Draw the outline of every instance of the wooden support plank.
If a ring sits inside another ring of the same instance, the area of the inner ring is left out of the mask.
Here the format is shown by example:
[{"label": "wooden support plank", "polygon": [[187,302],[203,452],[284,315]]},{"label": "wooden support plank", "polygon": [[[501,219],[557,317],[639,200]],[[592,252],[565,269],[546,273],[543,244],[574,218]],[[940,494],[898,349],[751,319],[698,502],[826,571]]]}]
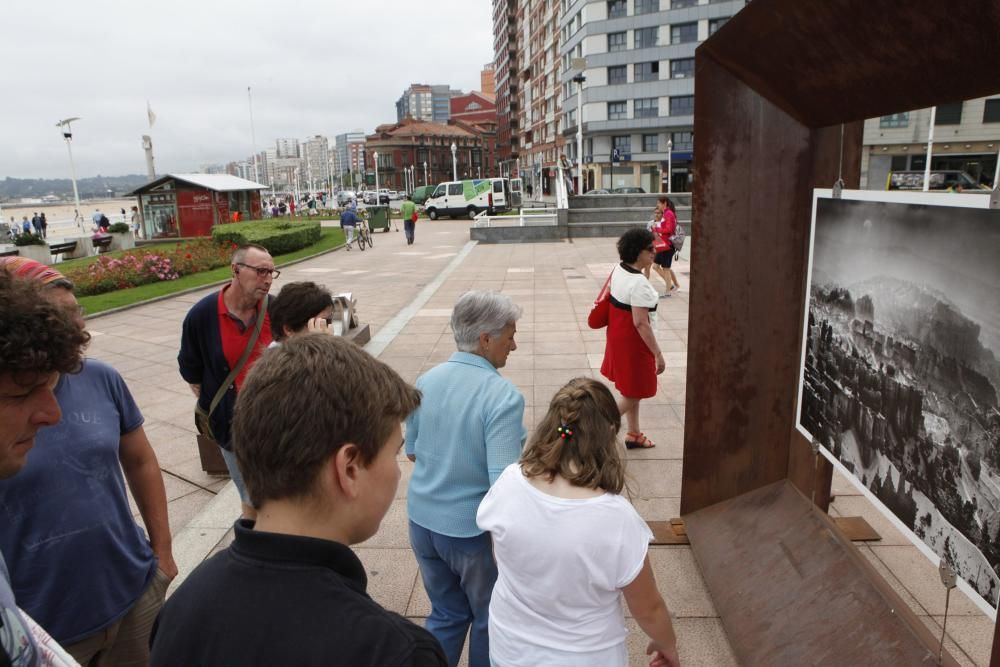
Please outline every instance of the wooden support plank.
[{"label": "wooden support plank", "polygon": [[[692,550],[739,663],[748,667],[759,665],[865,665],[869,667],[936,664],[938,644],[932,633],[848,540],[828,516],[818,509],[787,480],[782,481],[684,516]],[[953,658],[946,654],[943,665],[957,665]]]},{"label": "wooden support plank", "polygon": [[[653,539],[650,544],[655,545],[688,545],[689,541],[682,520],[674,519],[668,522],[664,521],[649,521],[647,524],[653,533]],[[674,523],[680,521],[679,526]]]},{"label": "wooden support plank", "polygon": [[879,541],[882,539],[879,533],[862,517],[855,516],[853,517],[832,517],[834,522],[848,540],[855,541]]}]

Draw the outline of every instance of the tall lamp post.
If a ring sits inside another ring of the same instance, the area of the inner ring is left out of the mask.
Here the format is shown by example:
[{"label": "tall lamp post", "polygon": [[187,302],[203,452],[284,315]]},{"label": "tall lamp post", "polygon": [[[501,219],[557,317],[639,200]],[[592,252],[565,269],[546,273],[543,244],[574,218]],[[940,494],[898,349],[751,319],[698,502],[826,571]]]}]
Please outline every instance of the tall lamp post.
[{"label": "tall lamp post", "polygon": [[380,205],[379,186],[378,161],[378,153],[373,151],[373,157],[375,173],[375,179],[376,205]]},{"label": "tall lamp post", "polygon": [[577,117],[577,144],[578,180],[577,193],[581,195],[584,191],[583,168],[583,139],[582,126],[583,122],[582,113],[582,103],[583,85],[586,79],[584,72],[586,65],[586,60],[583,58],[574,58],[572,64],[573,68],[580,70],[571,80],[578,84]]},{"label": "tall lamp post", "polygon": [[427,186],[428,184],[428,174],[427,170],[428,168],[427,161],[423,161],[424,181],[424,185]]},{"label": "tall lamp post", "polygon": [[457,146],[453,141],[451,145],[451,150],[453,161],[453,180],[457,182]]},{"label": "tall lamp post", "polygon": [[672,151],[673,147],[672,138],[668,138],[667,147],[668,151],[667,188],[667,193],[670,194],[672,193]]},{"label": "tall lamp post", "polygon": [[74,196],[76,210],[79,217],[74,221],[79,225],[82,232],[86,235],[86,230],[83,223],[82,213],[80,210],[80,202],[71,145],[72,137],[71,123],[81,119],[78,117],[72,117],[57,122],[56,126],[62,128],[62,133],[67,145],[71,170],[71,174]]}]

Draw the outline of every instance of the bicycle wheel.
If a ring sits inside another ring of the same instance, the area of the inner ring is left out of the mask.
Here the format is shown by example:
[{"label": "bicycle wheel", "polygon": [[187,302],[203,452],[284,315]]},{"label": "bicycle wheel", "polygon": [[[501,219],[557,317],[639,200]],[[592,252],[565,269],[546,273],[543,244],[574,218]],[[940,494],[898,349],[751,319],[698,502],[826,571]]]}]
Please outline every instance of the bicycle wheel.
[{"label": "bicycle wheel", "polygon": [[366,234],[367,243],[369,248],[373,248],[373,237],[374,237],[373,233],[370,232]]},{"label": "bicycle wheel", "polygon": [[365,249],[365,235],[363,231],[358,234],[357,243],[359,250],[364,251]]}]

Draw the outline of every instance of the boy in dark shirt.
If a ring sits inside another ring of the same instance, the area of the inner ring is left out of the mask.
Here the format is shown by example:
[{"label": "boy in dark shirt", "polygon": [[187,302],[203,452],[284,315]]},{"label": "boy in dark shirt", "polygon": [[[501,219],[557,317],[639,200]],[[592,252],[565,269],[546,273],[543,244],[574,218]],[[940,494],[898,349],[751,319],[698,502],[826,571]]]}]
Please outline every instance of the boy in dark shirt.
[{"label": "boy in dark shirt", "polygon": [[295,337],[266,352],[250,372],[237,400],[232,426],[234,449],[252,502],[258,513],[257,521],[238,520],[233,545],[197,567],[166,603],[153,630],[151,665],[247,665],[442,666],[448,664],[439,645],[427,631],[376,604],[367,594],[365,568],[349,546],[373,536],[394,498],[400,477],[398,454],[403,442],[400,422],[419,406],[420,394],[389,367],[346,340],[320,333]]}]

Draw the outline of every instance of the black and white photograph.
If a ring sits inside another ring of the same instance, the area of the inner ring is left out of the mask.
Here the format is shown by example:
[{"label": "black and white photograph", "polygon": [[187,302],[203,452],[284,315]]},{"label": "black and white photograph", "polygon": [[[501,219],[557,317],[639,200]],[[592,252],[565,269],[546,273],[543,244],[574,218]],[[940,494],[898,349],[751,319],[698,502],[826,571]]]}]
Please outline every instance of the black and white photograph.
[{"label": "black and white photograph", "polygon": [[989,210],[985,196],[948,193],[886,196],[887,202],[856,199],[846,193],[839,199],[817,195],[815,203],[798,425],[800,432],[814,440],[847,471],[930,552],[948,561],[960,578],[994,610],[1000,595],[1000,342],[1000,210]]}]

